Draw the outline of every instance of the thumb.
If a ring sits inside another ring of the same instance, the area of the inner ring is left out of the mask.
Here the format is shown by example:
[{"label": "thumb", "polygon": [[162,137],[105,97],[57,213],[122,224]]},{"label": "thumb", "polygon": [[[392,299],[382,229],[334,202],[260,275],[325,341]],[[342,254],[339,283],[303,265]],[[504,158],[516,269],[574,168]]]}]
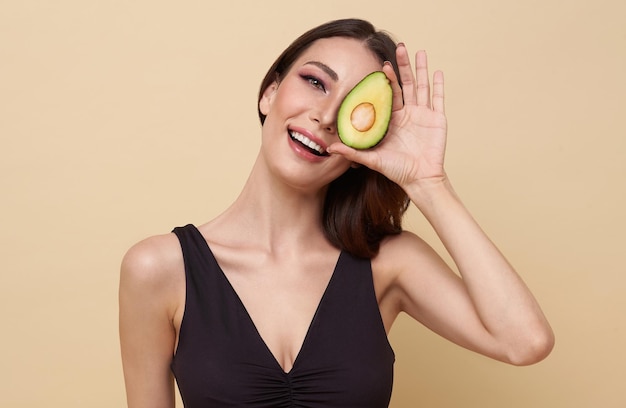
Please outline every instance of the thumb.
[{"label": "thumb", "polygon": [[363,165],[370,168],[375,170],[375,155],[370,151],[362,150],[358,150],[350,147],[340,142],[336,142],[327,147],[327,152],[331,154],[337,154],[343,156],[346,160]]}]

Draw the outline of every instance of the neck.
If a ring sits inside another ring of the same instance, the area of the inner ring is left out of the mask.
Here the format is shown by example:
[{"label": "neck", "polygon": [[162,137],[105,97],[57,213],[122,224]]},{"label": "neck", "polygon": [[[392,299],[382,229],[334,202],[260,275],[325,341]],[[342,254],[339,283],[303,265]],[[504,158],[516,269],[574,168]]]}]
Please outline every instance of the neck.
[{"label": "neck", "polygon": [[229,225],[230,231],[237,234],[249,244],[261,247],[272,252],[282,248],[306,247],[312,245],[317,245],[325,241],[321,224],[321,216],[325,190],[308,190],[304,187],[289,185],[273,176],[263,164],[261,159],[257,159],[248,179],[237,199],[216,221],[224,221],[224,226]]}]

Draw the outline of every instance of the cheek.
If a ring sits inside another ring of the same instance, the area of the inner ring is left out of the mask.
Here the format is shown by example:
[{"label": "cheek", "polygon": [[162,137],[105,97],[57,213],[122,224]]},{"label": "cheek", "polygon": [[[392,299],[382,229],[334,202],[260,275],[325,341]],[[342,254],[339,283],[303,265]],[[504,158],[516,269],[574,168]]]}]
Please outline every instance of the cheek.
[{"label": "cheek", "polygon": [[275,93],[271,109],[277,110],[286,115],[295,114],[310,106],[313,103],[312,98],[313,96],[304,83],[303,84],[299,78],[289,77],[291,78],[285,78]]}]

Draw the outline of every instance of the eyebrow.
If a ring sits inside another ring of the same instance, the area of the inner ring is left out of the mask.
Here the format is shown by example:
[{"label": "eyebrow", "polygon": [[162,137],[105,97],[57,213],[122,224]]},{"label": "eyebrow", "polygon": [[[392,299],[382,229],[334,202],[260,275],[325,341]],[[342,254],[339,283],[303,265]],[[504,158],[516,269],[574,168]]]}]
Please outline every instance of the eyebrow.
[{"label": "eyebrow", "polygon": [[339,80],[338,79],[338,74],[328,66],[325,64],[321,62],[317,61],[309,61],[304,64],[306,65],[308,64],[313,65],[318,67],[321,69],[327,74],[335,81]]}]

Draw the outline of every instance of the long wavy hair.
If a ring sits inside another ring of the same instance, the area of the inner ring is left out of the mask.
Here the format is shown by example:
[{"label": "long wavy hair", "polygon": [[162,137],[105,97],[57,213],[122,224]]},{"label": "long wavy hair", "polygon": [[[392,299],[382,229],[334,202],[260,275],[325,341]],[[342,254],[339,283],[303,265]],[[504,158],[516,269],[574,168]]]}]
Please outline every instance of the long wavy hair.
[{"label": "long wavy hair", "polygon": [[[333,245],[358,257],[371,258],[377,254],[382,240],[388,235],[399,234],[402,230],[402,218],[409,204],[409,199],[402,188],[381,174],[364,166],[349,169],[328,185],[322,213],[322,223],[325,235]],[[280,83],[298,57],[318,39],[334,37],[345,37],[363,41],[364,45],[378,57],[382,65],[384,61],[390,61],[400,79],[395,55],[396,43],[387,32],[376,29],[370,22],[359,19],[342,19],[328,22],[305,32],[287,47],[268,70],[260,86],[258,101],[259,103],[266,88],[276,81]],[[265,120],[265,115],[259,109],[258,113],[262,125]]]}]

